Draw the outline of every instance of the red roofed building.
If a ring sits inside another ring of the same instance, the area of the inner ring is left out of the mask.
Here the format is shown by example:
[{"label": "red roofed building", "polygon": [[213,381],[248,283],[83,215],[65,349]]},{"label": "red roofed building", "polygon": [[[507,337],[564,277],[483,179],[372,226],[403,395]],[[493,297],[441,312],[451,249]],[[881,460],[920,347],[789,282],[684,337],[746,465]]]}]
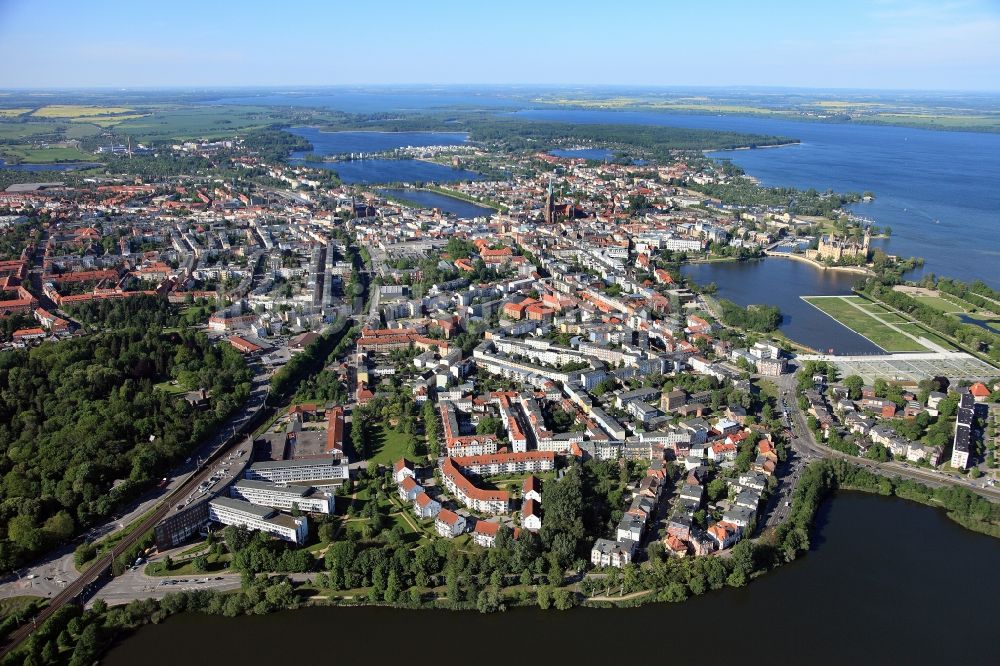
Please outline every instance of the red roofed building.
[{"label": "red roofed building", "polygon": [[329,410],[327,414],[327,436],[325,452],[343,455],[344,451],[344,440],[345,426],[344,407],[338,405]]},{"label": "red roofed building", "polygon": [[440,504],[428,496],[425,492],[420,492],[415,498],[413,504],[414,512],[418,517],[423,519],[436,517],[441,509]]},{"label": "red roofed building", "polygon": [[436,518],[435,523],[435,528],[440,536],[448,538],[454,538],[465,532],[466,526],[465,518],[447,509],[441,509]]},{"label": "red roofed building", "polygon": [[39,301],[26,289],[20,285],[8,287],[5,284],[0,286],[0,299],[5,295],[13,294],[15,298],[7,298],[0,301],[0,318],[23,312],[33,311]]},{"label": "red roofed building", "polygon": [[741,530],[737,525],[730,523],[721,521],[713,524],[706,530],[709,537],[714,543],[719,551],[730,547],[736,543],[740,538]]},{"label": "red roofed building", "polygon": [[976,402],[986,402],[989,398],[991,392],[985,384],[981,382],[978,382],[969,387],[970,394],[972,395]]},{"label": "red roofed building", "polygon": [[670,285],[674,284],[674,280],[666,270],[660,269],[654,269],[654,276],[659,284]]},{"label": "red roofed building", "polygon": [[20,329],[13,332],[12,337],[13,341],[25,341],[45,338],[47,334],[45,330],[41,328],[29,328],[27,329]]},{"label": "red roofed building", "polygon": [[244,354],[250,354],[261,350],[261,347],[242,338],[236,335],[228,337],[228,342],[239,351]]},{"label": "red roofed building", "polygon": [[453,457],[448,459],[464,470],[480,476],[486,476],[504,474],[518,474],[528,472],[536,472],[549,471],[555,468],[555,453],[551,451],[536,451],[515,453],[499,453],[475,456]]},{"label": "red roofed building", "polygon": [[536,531],[540,530],[542,525],[541,514],[541,506],[535,499],[529,499],[522,504],[521,519],[523,527],[531,531]]},{"label": "red roofed building", "polygon": [[448,489],[460,503],[476,511],[494,514],[506,513],[509,509],[510,499],[509,493],[505,491],[482,489],[475,486],[464,474],[462,470],[451,457],[447,457],[442,460],[441,469],[445,485]]}]

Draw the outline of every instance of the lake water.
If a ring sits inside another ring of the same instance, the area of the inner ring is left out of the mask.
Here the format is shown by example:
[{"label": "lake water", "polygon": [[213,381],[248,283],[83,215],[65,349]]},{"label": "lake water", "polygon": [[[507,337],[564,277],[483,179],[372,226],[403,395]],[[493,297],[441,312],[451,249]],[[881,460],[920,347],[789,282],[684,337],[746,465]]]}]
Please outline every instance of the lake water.
[{"label": "lake water", "polygon": [[602,161],[614,157],[614,152],[610,150],[601,148],[581,148],[577,149],[558,149],[549,151],[549,154],[557,157],[570,158],[577,158]]},{"label": "lake water", "polygon": [[368,88],[324,90],[305,90],[276,92],[263,90],[258,94],[243,94],[212,101],[207,103],[215,104],[329,108],[351,113],[413,112],[452,108],[516,108],[516,104],[504,91],[475,88],[454,88],[438,89],[422,87],[418,89]]},{"label": "lake water", "polygon": [[[408,653],[443,664],[507,664],[526,655],[552,663],[609,664],[701,651],[715,655],[736,655],[742,664],[995,664],[995,604],[1000,592],[1000,578],[992,574],[990,563],[1000,562],[1000,540],[964,530],[935,509],[896,499],[844,492],[820,509],[812,553],[741,588],[713,591],[679,604],[654,604],[631,609],[577,609],[565,612],[522,609],[487,616],[472,612],[317,607],[262,616],[231,618],[186,613],[144,628],[112,649],[103,662],[108,666],[174,666],[180,663],[237,663],[245,666],[311,662],[330,654],[340,663],[386,662]],[[958,579],[948,573],[954,565],[965,571]],[[434,640],[444,634],[457,640]]]},{"label": "lake water", "polygon": [[6,170],[32,172],[55,171],[62,172],[102,166],[100,163],[58,163],[36,164],[7,164],[4,160],[0,159],[0,169]]},{"label": "lake water", "polygon": [[448,213],[452,213],[460,218],[470,219],[477,217],[488,217],[494,214],[494,209],[478,205],[456,198],[430,191],[413,189],[384,189],[379,192],[400,198],[426,208],[436,208]]},{"label": "lake water", "polygon": [[[481,179],[481,175],[471,171],[419,160],[369,159],[360,159],[340,162],[307,162],[308,166],[334,171],[344,183],[354,184],[453,182]],[[322,132],[315,128],[300,127],[288,130],[309,140],[314,146],[313,154],[320,156],[379,152],[409,146],[460,145],[466,141],[468,135],[461,133],[416,132]],[[303,163],[309,152],[293,152],[290,161]]]},{"label": "lake water", "polygon": [[419,160],[366,159],[328,163],[321,162],[307,163],[310,167],[321,168],[336,172],[340,179],[348,184],[417,183],[443,183],[476,180],[482,178],[480,174],[467,170]]},{"label": "lake water", "polygon": [[[314,147],[314,152],[319,155],[340,155],[354,153],[371,153],[392,150],[397,148],[445,145],[460,145],[465,143],[468,137],[467,133],[449,132],[385,132],[351,131],[324,132],[312,127],[295,127],[287,131],[307,139]],[[295,152],[292,157],[302,157],[307,153]]]},{"label": "lake water", "polygon": [[751,304],[767,304],[779,307],[783,316],[780,330],[790,338],[823,352],[833,349],[837,354],[856,354],[883,353],[881,348],[836,321],[801,299],[800,295],[829,295],[850,294],[852,285],[863,276],[837,271],[822,271],[798,260],[773,257],[749,262],[721,262],[684,265],[681,272],[699,284],[716,283],[719,296],[745,306]]},{"label": "lake water", "polygon": [[1000,289],[1000,134],[934,131],[885,126],[806,122],[757,117],[586,110],[519,110],[514,116],[527,119],[581,123],[604,123],[658,125],[779,135],[801,139],[801,144],[778,148],[734,151],[713,154],[730,159],[764,184],[845,191],[874,191],[876,201],[855,206],[856,212],[893,228],[893,234],[885,250],[903,256],[923,256],[926,261],[924,270],[965,280],[981,279]]}]

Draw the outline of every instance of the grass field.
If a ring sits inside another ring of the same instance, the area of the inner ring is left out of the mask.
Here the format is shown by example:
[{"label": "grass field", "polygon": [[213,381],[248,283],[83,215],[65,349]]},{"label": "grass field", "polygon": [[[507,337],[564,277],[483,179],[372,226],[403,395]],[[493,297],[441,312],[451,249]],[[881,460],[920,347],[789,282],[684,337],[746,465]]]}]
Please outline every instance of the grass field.
[{"label": "grass field", "polygon": [[369,458],[369,462],[376,464],[390,465],[401,458],[408,455],[408,436],[404,433],[383,426],[383,427],[375,431],[371,445],[372,456]]},{"label": "grass field", "polygon": [[[803,297],[806,301],[848,328],[867,338],[887,352],[927,351],[926,347],[875,319],[870,313],[877,314],[894,324],[903,322],[898,316],[889,317],[884,309],[876,305],[871,304],[856,296],[845,296],[843,297]],[[851,304],[863,305],[861,309]]]},{"label": "grass field", "polygon": [[114,114],[121,114],[133,111],[133,109],[126,107],[109,107],[85,105],[47,105],[36,110],[32,115],[36,117],[45,118],[74,118],[98,116],[106,116]]},{"label": "grass field", "polygon": [[0,619],[4,619],[20,613],[24,611],[34,602],[44,599],[38,596],[24,595],[19,596],[14,596],[0,599]]},{"label": "grass field", "polygon": [[914,296],[915,299],[922,303],[945,313],[961,313],[966,311],[966,307],[944,297],[928,296]]},{"label": "grass field", "polygon": [[939,335],[929,331],[914,323],[905,323],[898,326],[903,330],[916,336],[925,338],[947,349],[956,349],[954,345]]},{"label": "grass field", "polygon": [[153,389],[164,391],[171,394],[176,394],[178,395],[183,394],[187,391],[182,387],[169,381],[165,381],[154,385]]},{"label": "grass field", "polygon": [[102,128],[116,126],[125,121],[146,117],[147,114],[123,114],[121,115],[102,117],[82,117],[71,119],[72,123],[96,125]]},{"label": "grass field", "polygon": [[30,108],[8,108],[6,109],[0,108],[0,118],[12,118],[23,115],[25,113],[31,110]]},{"label": "grass field", "polygon": [[6,159],[16,158],[22,162],[38,164],[45,164],[63,162],[92,161],[94,156],[74,148],[36,148],[21,146],[11,146],[2,148],[2,153]]},{"label": "grass field", "polygon": [[5,121],[0,118],[0,140],[9,141],[24,140],[46,136],[51,136],[54,140],[60,136],[62,131],[66,127],[66,123],[42,122],[21,122]]}]

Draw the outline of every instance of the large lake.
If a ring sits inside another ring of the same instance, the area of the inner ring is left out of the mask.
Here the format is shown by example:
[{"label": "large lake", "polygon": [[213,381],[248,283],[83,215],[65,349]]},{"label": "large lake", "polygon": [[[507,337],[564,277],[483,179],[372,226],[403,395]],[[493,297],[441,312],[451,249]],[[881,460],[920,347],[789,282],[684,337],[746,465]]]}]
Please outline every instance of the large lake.
[{"label": "large lake", "polygon": [[114,648],[103,661],[109,666],[234,663],[246,666],[310,662],[332,657],[339,663],[387,662],[408,655],[442,664],[508,664],[527,657],[562,664],[614,664],[653,659],[659,661],[694,652],[754,664],[995,664],[995,604],[1000,592],[1000,580],[990,566],[1000,561],[1000,540],[964,530],[938,510],[900,500],[845,492],[821,508],[812,553],[741,588],[711,592],[680,604],[655,604],[632,609],[578,609],[565,612],[524,609],[489,615],[467,612],[318,607],[269,615],[234,618],[187,614],[144,628]]},{"label": "large lake", "polygon": [[517,108],[518,104],[504,91],[475,88],[446,88],[396,89],[381,87],[375,88],[340,89],[334,90],[262,91],[257,94],[242,94],[207,102],[213,104],[330,108],[350,113],[412,112],[461,108]]},{"label": "large lake", "polygon": [[494,209],[474,204],[457,198],[426,190],[396,188],[398,189],[382,189],[379,192],[402,199],[425,208],[436,208],[442,211],[453,214],[460,218],[490,217],[495,213]]},{"label": "large lake", "polygon": [[[440,145],[461,145],[467,141],[468,134],[458,132],[392,132],[348,131],[326,132],[314,127],[295,127],[287,131],[307,139],[314,147],[314,152],[319,155],[340,155],[354,153],[373,153],[408,147],[420,147]],[[305,153],[295,152],[292,157],[302,157]]]},{"label": "large lake", "polygon": [[730,159],[765,184],[844,191],[874,191],[877,200],[854,207],[858,212],[894,229],[886,251],[903,256],[923,256],[926,261],[924,270],[965,280],[981,279],[1000,289],[1000,134],[935,131],[886,126],[792,121],[760,117],[587,110],[537,110],[522,110],[512,115],[526,119],[583,123],[604,123],[658,125],[780,135],[801,139],[802,144],[772,149],[729,151],[713,155]]},{"label": "large lake", "polygon": [[[308,152],[295,152],[290,156],[293,162],[305,163],[312,167],[334,171],[344,183],[352,184],[454,182],[480,179],[481,175],[472,171],[414,159],[361,159],[333,162],[305,162]],[[322,132],[315,128],[301,127],[288,130],[307,139],[314,145],[313,155],[322,156],[380,152],[409,146],[416,147],[436,145],[460,145],[466,141],[467,135],[463,133],[413,132]]]},{"label": "large lake", "polygon": [[351,161],[307,163],[310,167],[327,169],[335,172],[344,183],[351,184],[420,183],[434,182],[442,183],[475,180],[481,178],[480,174],[468,170],[440,165],[435,163],[417,160],[365,159]]},{"label": "large lake", "polygon": [[746,262],[721,262],[684,265],[681,272],[699,284],[717,283],[719,296],[743,305],[766,304],[779,306],[783,316],[780,330],[792,339],[824,353],[832,349],[839,354],[856,354],[883,353],[881,348],[836,321],[800,298],[801,295],[831,295],[850,294],[852,285],[862,276],[839,271],[822,271],[800,261],[771,256],[762,260]]}]

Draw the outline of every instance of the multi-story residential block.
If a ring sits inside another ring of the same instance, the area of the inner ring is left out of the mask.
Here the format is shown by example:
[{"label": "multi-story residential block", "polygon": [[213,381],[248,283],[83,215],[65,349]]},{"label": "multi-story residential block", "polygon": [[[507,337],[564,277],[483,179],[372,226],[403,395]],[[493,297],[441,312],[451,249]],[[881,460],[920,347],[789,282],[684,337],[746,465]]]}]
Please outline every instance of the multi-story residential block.
[{"label": "multi-story residential block", "polygon": [[294,517],[281,513],[274,508],[257,505],[231,498],[219,497],[209,501],[208,512],[210,520],[226,525],[234,525],[246,527],[247,529],[266,532],[280,539],[301,545],[308,537],[308,520],[304,516]]},{"label": "multi-story residential block", "polygon": [[436,530],[440,536],[448,538],[454,538],[464,533],[466,529],[466,521],[464,517],[447,509],[441,509],[437,515],[435,521],[435,526]]},{"label": "multi-story residential block", "polygon": [[241,479],[232,486],[230,492],[233,498],[245,501],[254,504],[273,507],[278,509],[289,510],[296,508],[304,512],[330,514],[334,512],[334,496],[309,486],[290,484],[284,487],[261,481]]}]

